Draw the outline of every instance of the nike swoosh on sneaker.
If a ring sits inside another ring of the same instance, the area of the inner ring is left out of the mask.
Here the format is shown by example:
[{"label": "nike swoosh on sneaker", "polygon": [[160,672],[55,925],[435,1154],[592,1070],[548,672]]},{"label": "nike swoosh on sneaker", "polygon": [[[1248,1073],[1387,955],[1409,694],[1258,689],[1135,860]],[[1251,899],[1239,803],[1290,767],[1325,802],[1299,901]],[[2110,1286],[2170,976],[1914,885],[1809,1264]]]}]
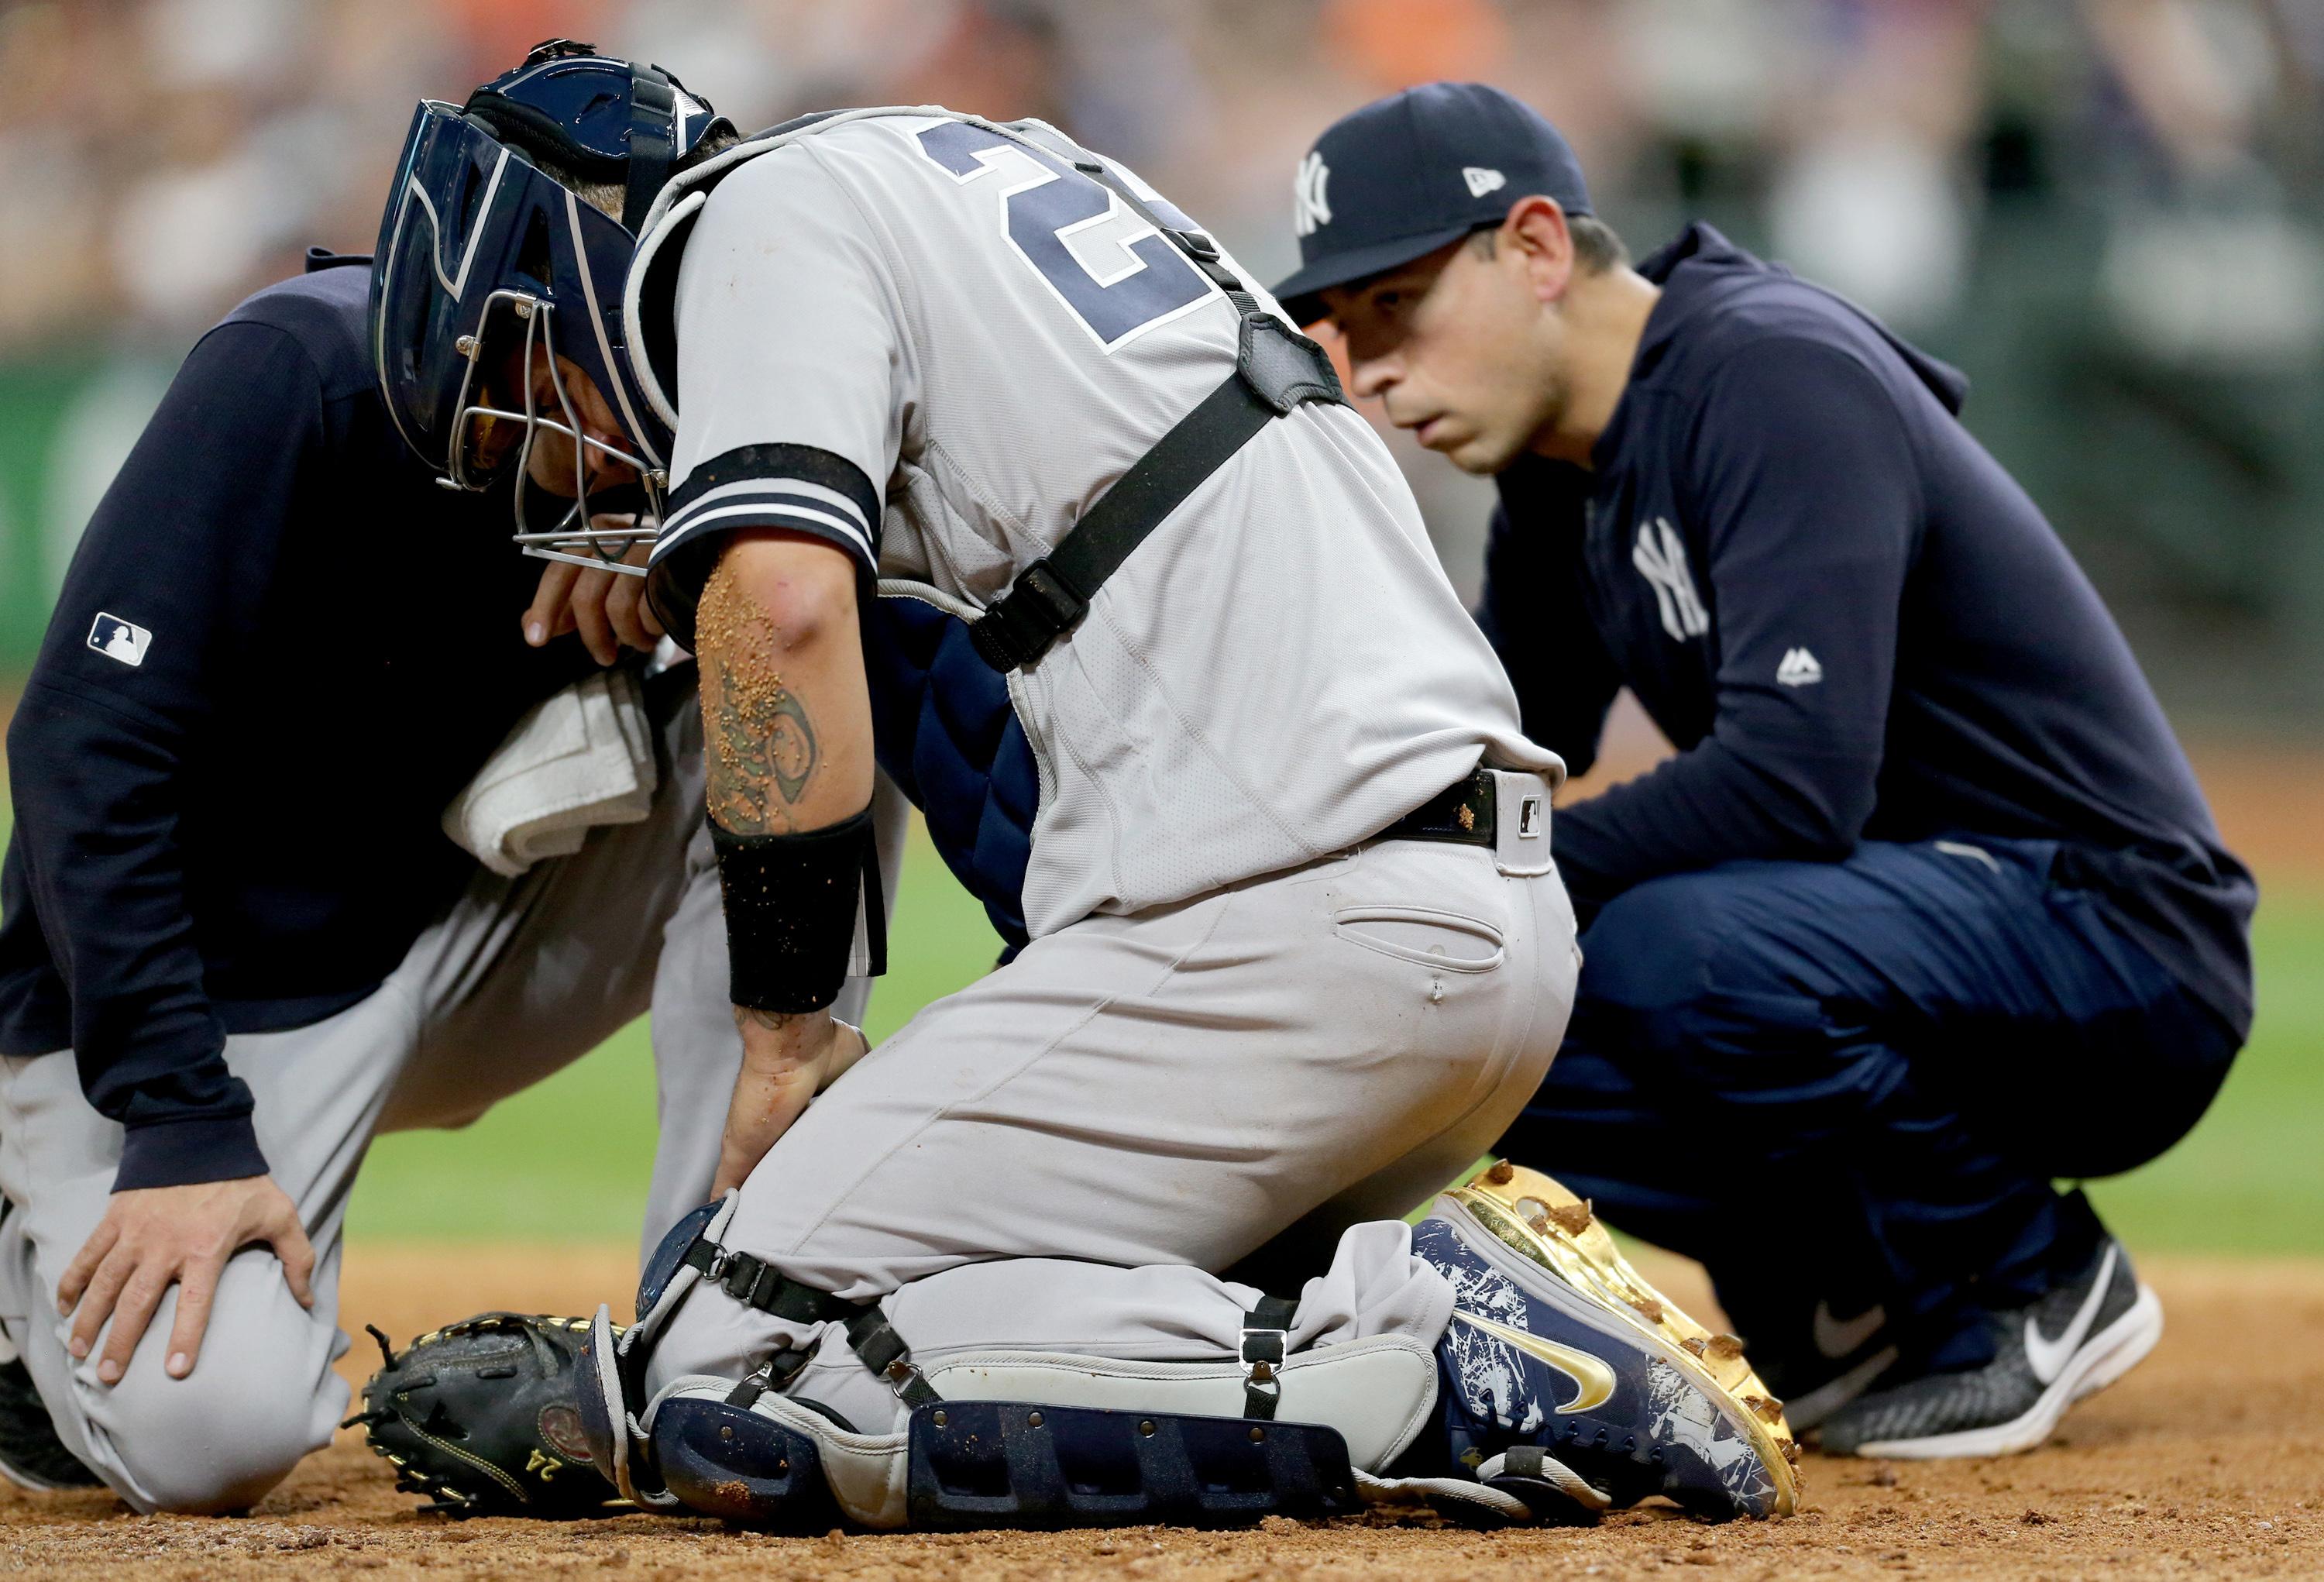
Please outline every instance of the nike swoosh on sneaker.
[{"label": "nike swoosh on sneaker", "polygon": [[2063,1334],[2053,1342],[2042,1336],[2036,1318],[2029,1314],[2025,1321],[2024,1346],[2028,1366],[2039,1383],[2045,1387],[2055,1382],[2074,1353],[2081,1346],[2110,1286],[2116,1260],[2117,1248],[2109,1243],[2088,1297]]},{"label": "nike swoosh on sneaker", "polygon": [[1609,1401],[1614,1392],[1618,1377],[1611,1366],[1593,1355],[1539,1337],[1456,1309],[1452,1318],[1465,1322],[1527,1353],[1570,1377],[1577,1386],[1574,1396],[1556,1409],[1564,1413],[1588,1411]]},{"label": "nike swoosh on sneaker", "polygon": [[1877,1303],[1856,1317],[1844,1322],[1836,1318],[1824,1300],[1819,1300],[1812,1316],[1813,1344],[1826,1360],[1838,1361],[1857,1352],[1885,1326],[1886,1317],[1884,1307]]}]

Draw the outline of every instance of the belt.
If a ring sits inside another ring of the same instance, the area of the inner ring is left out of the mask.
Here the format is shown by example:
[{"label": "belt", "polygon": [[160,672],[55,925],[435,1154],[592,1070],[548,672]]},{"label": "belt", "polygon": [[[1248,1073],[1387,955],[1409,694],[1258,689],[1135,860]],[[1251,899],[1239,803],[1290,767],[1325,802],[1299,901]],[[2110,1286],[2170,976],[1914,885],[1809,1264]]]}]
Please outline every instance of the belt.
[{"label": "belt", "polygon": [[1492,771],[1481,767],[1382,830],[1375,838],[1434,841],[1488,847],[1497,845],[1497,782]]}]

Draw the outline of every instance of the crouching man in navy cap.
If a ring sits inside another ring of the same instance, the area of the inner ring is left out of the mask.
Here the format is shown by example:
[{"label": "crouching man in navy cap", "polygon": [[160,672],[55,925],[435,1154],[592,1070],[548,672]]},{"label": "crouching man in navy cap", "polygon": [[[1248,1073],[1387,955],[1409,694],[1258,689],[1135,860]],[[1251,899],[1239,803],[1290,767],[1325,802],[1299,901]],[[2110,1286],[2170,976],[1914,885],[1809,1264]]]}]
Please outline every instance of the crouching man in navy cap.
[{"label": "crouching man in navy cap", "polygon": [[2052,1180],[2129,1170],[2170,1147],[2203,1112],[2249,1029],[2251,877],[2223,847],[2194,777],[2118,629],[2038,509],[1959,422],[1966,382],[1846,301],[1757,260],[1701,224],[1636,266],[1593,208],[1572,151],[1539,114],[1494,88],[1435,83],[1365,106],[1326,130],[1297,171],[1295,218],[1304,265],[1276,291],[1301,322],[1329,316],[1346,337],[1356,393],[1464,470],[1499,477],[1480,621],[1518,689],[1526,734],[1586,770],[1617,689],[1628,685],[1680,752],[1651,773],[1558,813],[1554,851],[1584,921],[1586,962],[1569,1036],[1536,1102],[1501,1147],[1542,1158],[1620,1226],[1704,1260],[1770,1383],[1831,1451],[1918,1457],[1998,1455],[2043,1441],[2070,1403],[2119,1377],[2156,1342],[2161,1308],[2082,1198]]},{"label": "crouching man in navy cap", "polygon": [[[675,1124],[706,1115],[702,1135],[668,1133],[653,1190],[654,1232],[706,1196],[741,1045],[715,983],[725,941],[702,827],[701,738],[690,665],[642,683],[648,810],[512,878],[486,871],[439,827],[447,807],[529,708],[659,634],[616,561],[648,458],[612,444],[628,393],[604,369],[636,223],[670,171],[733,140],[731,129],[664,72],[555,43],[456,106],[423,104],[398,171],[376,260],[327,255],[242,304],[198,344],[88,526],[7,739],[14,810],[0,941],[0,1472],[35,1488],[105,1483],[140,1513],[247,1507],[330,1438],[348,1394],[334,1371],[341,1216],[369,1139],[394,1127],[459,1124],[591,1049],[651,1004],[663,1095]],[[461,353],[439,365],[418,355],[435,326],[459,321]],[[515,524],[556,555],[546,576],[509,550]],[[412,582],[388,557],[426,576],[426,623],[411,621]]]}]

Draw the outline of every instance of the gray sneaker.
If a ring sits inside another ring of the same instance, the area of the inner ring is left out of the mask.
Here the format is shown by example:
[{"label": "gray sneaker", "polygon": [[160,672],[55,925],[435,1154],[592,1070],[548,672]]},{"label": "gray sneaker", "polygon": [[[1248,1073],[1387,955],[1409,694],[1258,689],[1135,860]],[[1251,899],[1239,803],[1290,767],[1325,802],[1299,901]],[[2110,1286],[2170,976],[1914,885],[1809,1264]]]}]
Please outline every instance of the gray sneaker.
[{"label": "gray sneaker", "polygon": [[2138,1281],[2121,1244],[2108,1236],[2080,1274],[2023,1308],[1992,1315],[1997,1354],[1982,1367],[1929,1374],[1867,1393],[1833,1411],[1821,1426],[1821,1445],[1825,1453],[1917,1459],[1995,1457],[2032,1449],[2048,1439],[2070,1406],[2117,1380],[2153,1349],[2163,1331],[2162,1306],[2153,1291]]}]

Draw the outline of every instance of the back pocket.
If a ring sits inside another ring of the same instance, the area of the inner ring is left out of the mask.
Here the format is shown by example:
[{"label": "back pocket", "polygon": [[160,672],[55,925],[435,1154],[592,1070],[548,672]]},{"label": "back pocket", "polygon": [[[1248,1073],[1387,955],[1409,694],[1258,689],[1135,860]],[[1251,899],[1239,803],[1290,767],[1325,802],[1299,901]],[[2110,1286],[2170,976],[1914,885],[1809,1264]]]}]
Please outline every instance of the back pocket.
[{"label": "back pocket", "polygon": [[1450,972],[1485,973],[1500,967],[1506,954],[1502,933],[1489,923],[1457,913],[1419,907],[1358,904],[1341,908],[1332,915],[1335,931],[1341,938],[1394,958]]}]

